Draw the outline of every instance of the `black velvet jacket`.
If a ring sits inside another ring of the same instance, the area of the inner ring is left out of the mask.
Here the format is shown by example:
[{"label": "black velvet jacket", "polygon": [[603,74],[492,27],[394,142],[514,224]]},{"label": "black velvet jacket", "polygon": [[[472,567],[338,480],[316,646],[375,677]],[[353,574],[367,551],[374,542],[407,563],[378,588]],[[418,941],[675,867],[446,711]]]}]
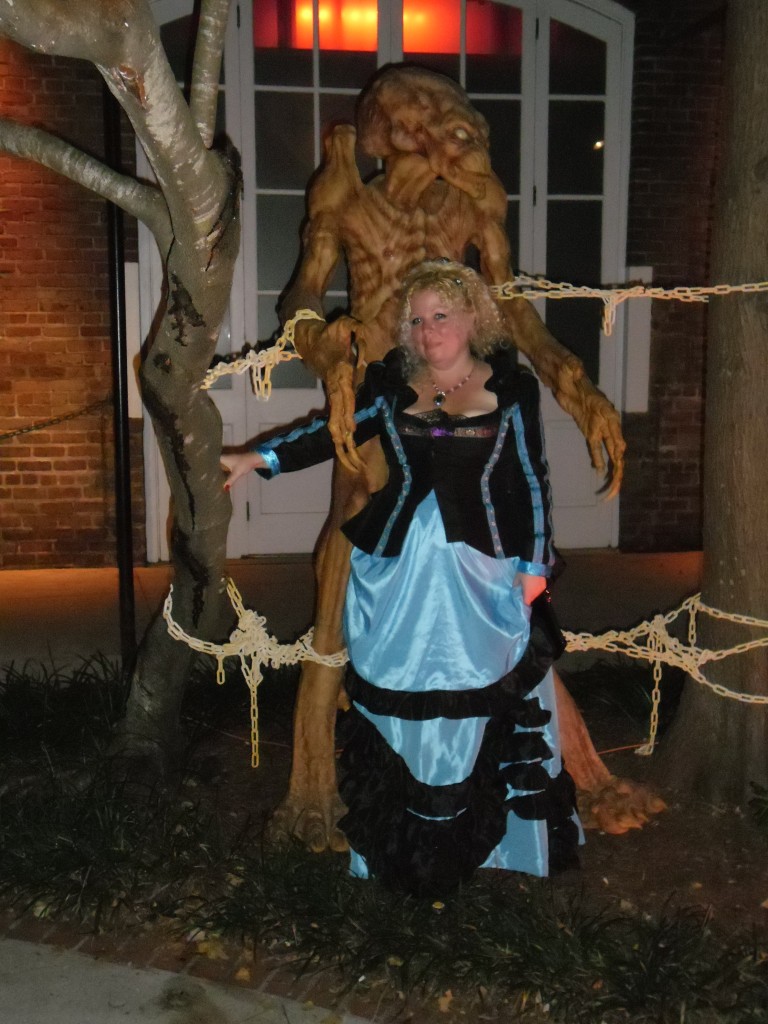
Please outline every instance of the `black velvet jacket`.
[{"label": "black velvet jacket", "polygon": [[[493,371],[485,387],[497,395],[498,410],[468,419],[441,414],[434,423],[403,413],[418,397],[404,380],[401,351],[393,349],[384,360],[370,365],[356,396],[357,445],[379,436],[390,472],[385,487],[371,495],[368,504],[345,524],[342,530],[357,548],[382,557],[398,555],[416,507],[434,489],[448,541],[462,541],[491,557],[520,557],[520,571],[548,576],[556,559],[552,541],[551,498],[540,417],[538,383],[530,371],[517,367],[513,353],[501,351],[488,357]],[[257,447],[270,468],[258,472],[267,477],[304,468],[332,458],[335,452],[326,419],[321,418]]]}]

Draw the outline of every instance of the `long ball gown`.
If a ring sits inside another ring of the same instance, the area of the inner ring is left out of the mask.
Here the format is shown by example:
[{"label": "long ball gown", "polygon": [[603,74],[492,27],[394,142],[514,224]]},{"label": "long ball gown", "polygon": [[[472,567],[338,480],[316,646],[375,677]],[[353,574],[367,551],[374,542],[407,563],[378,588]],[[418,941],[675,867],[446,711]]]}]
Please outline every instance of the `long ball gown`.
[{"label": "long ball gown", "polygon": [[340,823],[351,846],[351,872],[358,877],[378,876],[386,885],[426,895],[446,894],[468,880],[477,868],[501,868],[542,876],[577,864],[576,847],[584,839],[576,813],[573,783],[562,764],[550,653],[541,631],[533,626],[519,586],[514,586],[518,558],[492,558],[460,541],[448,544],[434,490],[420,503],[398,557],[378,557],[354,548],[344,614],[344,631],[350,659],[347,688],[353,703],[342,728],[342,797],[349,811]]}]

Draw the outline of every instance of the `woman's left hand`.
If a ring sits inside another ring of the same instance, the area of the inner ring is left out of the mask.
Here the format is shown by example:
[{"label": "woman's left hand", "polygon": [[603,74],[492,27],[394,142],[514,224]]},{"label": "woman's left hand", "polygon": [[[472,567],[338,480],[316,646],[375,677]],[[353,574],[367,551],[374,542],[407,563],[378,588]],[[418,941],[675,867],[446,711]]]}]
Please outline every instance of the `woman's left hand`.
[{"label": "woman's left hand", "polygon": [[547,578],[543,576],[533,575],[525,573],[517,573],[515,579],[515,584],[522,587],[524,604],[529,606],[547,587]]}]

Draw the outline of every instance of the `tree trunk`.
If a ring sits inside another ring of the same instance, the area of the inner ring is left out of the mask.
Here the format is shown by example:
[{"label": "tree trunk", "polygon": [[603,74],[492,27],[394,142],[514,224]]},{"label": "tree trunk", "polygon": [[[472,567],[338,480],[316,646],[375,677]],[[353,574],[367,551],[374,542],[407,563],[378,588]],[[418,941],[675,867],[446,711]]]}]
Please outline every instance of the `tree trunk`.
[{"label": "tree trunk", "polygon": [[[229,197],[223,197],[221,220],[210,236],[209,244],[196,247],[173,244],[166,266],[167,299],[158,333],[141,370],[142,394],[153,423],[172,493],[171,556],[174,568],[173,617],[187,633],[205,640],[219,639],[224,609],[226,540],[232,504],[224,489],[220,461],[222,432],[220,416],[208,393],[199,389],[213,356],[223,316],[226,311],[239,244],[239,169],[232,166]],[[164,620],[158,617],[146,632],[139,649],[124,716],[118,728],[113,750],[125,757],[148,759],[163,772],[173,766],[179,748],[180,710],[192,660],[192,650],[169,636]]]},{"label": "tree trunk", "polygon": [[[768,347],[768,296],[760,294],[714,298],[711,302],[707,356],[704,462],[704,575],[701,600],[712,608],[768,619],[768,474],[765,469],[768,450]],[[768,279],[768,14],[766,0],[731,0],[727,9],[726,76],[723,115],[723,161],[714,218],[712,278],[715,282],[741,283]],[[672,782],[709,800],[742,803],[750,797],[751,783],[768,783],[768,707],[723,698],[689,679],[678,715],[665,745],[663,761]],[[768,647],[737,656],[704,667],[707,678],[733,690],[768,696]],[[756,629],[701,616],[698,645],[722,650],[760,635]]]}]

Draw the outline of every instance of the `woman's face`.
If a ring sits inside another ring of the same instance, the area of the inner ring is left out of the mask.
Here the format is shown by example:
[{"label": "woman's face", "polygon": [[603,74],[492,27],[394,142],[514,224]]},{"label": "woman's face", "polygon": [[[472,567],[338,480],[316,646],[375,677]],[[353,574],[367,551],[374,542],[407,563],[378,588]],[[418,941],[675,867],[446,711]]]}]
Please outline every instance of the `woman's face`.
[{"label": "woman's face", "polygon": [[432,289],[413,293],[410,300],[410,342],[416,354],[435,370],[449,370],[454,367],[465,366],[470,355],[470,339],[474,324],[474,314],[453,305]]}]

